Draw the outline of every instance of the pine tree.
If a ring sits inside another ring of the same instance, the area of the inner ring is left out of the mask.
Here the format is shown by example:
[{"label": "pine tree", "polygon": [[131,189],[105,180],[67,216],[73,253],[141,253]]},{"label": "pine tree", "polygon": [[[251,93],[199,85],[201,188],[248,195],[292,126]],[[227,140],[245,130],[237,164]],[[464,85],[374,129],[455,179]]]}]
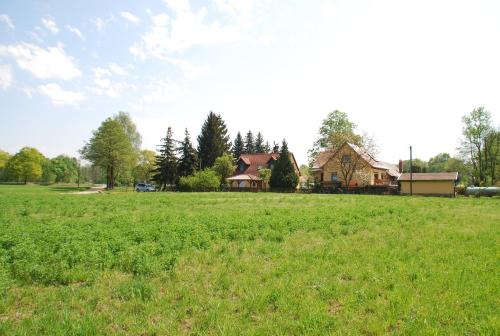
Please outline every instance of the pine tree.
[{"label": "pine tree", "polygon": [[175,148],[171,128],[169,127],[167,132],[167,136],[162,139],[163,143],[160,147],[159,155],[156,156],[156,167],[155,174],[152,179],[159,184],[160,190],[165,190],[167,185],[172,185],[176,182],[177,176],[177,159],[175,155]]},{"label": "pine tree", "polygon": [[177,171],[178,173],[178,177],[187,176],[193,175],[198,168],[198,156],[196,151],[192,145],[189,134],[188,130],[186,128],[185,133],[185,138],[177,149],[180,155],[180,158],[178,162],[178,167]]},{"label": "pine tree", "polygon": [[289,153],[287,144],[285,140],[283,140],[279,157],[276,161],[272,170],[270,181],[270,187],[285,190],[295,190],[298,183],[298,177],[296,173],[293,165],[290,158],[290,153]]},{"label": "pine tree", "polygon": [[263,153],[267,152],[265,150],[264,140],[262,135],[259,131],[255,140],[255,152],[258,153]]},{"label": "pine tree", "polygon": [[254,154],[255,152],[255,147],[254,142],[253,133],[249,130],[246,136],[245,141],[245,153],[250,154]]},{"label": "pine tree", "polygon": [[236,160],[245,152],[243,140],[240,132],[238,132],[236,138],[235,138],[232,150],[233,156]]},{"label": "pine tree", "polygon": [[275,142],[273,142],[273,148],[272,152],[277,154],[280,151],[279,144]]},{"label": "pine tree", "polygon": [[271,149],[268,141],[267,140],[264,146],[264,149],[265,153],[270,153],[271,151]]},{"label": "pine tree", "polygon": [[198,154],[201,168],[212,167],[217,157],[219,157],[230,152],[231,146],[226,126],[220,115],[215,114],[211,111],[208,116],[202,127],[201,133],[198,137]]}]

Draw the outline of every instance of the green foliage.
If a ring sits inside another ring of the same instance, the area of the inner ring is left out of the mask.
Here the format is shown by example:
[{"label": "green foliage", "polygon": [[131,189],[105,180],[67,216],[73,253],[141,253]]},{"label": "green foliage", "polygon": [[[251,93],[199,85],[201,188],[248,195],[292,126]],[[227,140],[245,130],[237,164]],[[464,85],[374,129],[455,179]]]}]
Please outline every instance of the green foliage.
[{"label": "green foliage", "polygon": [[263,168],[259,169],[259,176],[267,186],[268,182],[269,183],[271,176],[272,172],[271,169],[266,168]]},{"label": "green foliage", "polygon": [[488,136],[495,132],[492,125],[491,116],[490,112],[483,107],[479,107],[474,109],[471,113],[462,118],[463,124],[462,134],[463,135],[461,151],[463,156],[471,163],[472,169],[472,182],[476,185],[483,186],[493,182],[492,179],[495,179],[495,167],[493,170],[493,177],[488,167],[490,165],[496,166],[498,157],[491,157],[488,161],[488,154],[490,151],[490,146],[496,142],[488,142]]},{"label": "green foliage", "polygon": [[255,147],[253,133],[249,130],[247,134],[246,135],[244,145],[244,150],[246,154],[253,154],[256,152]]},{"label": "green foliage", "polygon": [[220,185],[222,186],[226,185],[226,179],[232,175],[235,171],[236,167],[234,163],[233,159],[231,155],[226,154],[216,159],[215,163],[214,164],[213,169],[220,177]]},{"label": "green foliage", "polygon": [[266,153],[266,150],[263,135],[262,136],[261,132],[258,132],[256,137],[254,145],[256,154],[257,153]]},{"label": "green foliage", "polygon": [[136,162],[137,154],[129,137],[125,131],[121,123],[114,119],[108,117],[100,126],[97,130],[93,131],[93,136],[80,151],[83,157],[94,165],[99,167],[105,172],[108,189],[113,189],[115,183],[116,177],[127,169]]},{"label": "green foliage", "polygon": [[142,138],[140,134],[137,130],[137,128],[135,124],[132,120],[129,113],[120,111],[118,114],[114,115],[113,119],[120,123],[135,150],[139,153],[141,146],[142,142]]},{"label": "green foliage", "polygon": [[160,149],[159,154],[156,158],[156,169],[153,178],[160,187],[160,190],[166,190],[166,185],[174,185],[177,180],[177,158],[175,154],[175,146],[172,131],[169,126],[166,137],[162,139],[164,142],[160,145]]},{"label": "green foliage", "polygon": [[201,171],[196,172],[193,176],[181,177],[179,181],[179,189],[182,191],[201,191],[199,192],[215,191],[219,190],[221,182],[221,177],[213,170],[208,168]]},{"label": "green foliage", "polygon": [[290,153],[289,153],[287,144],[285,140],[283,140],[279,157],[276,161],[274,165],[270,179],[270,184],[271,188],[279,189],[284,190],[295,190],[298,184],[298,177],[295,171],[294,166],[290,158]]},{"label": "green foliage", "polygon": [[8,152],[1,150],[0,151],[0,180],[2,176],[2,173],[7,163],[11,156]]},{"label": "green foliage", "polygon": [[210,111],[202,127],[200,135],[198,137],[198,152],[201,169],[204,169],[208,167],[212,167],[216,159],[221,156],[230,152],[231,146],[229,136],[227,133],[227,128],[221,116]]},{"label": "green foliage", "polygon": [[500,212],[498,198],[442,198],[260,193],[144,193],[107,192],[103,195],[61,195],[61,189],[30,186],[0,186],[0,335],[163,335],[168,334],[223,335],[386,335],[495,335],[498,329],[498,277],[497,273]]},{"label": "green foliage", "polygon": [[179,177],[192,175],[199,167],[198,159],[198,155],[191,142],[191,141],[187,128],[185,131],[185,137],[178,149],[180,156],[178,163],[178,175]]},{"label": "green foliage", "polygon": [[232,153],[235,160],[239,160],[238,159],[241,155],[241,154],[245,153],[245,149],[242,137],[240,132],[238,132],[234,141],[234,143],[232,149]]},{"label": "green foliage", "polygon": [[76,180],[78,172],[78,164],[75,158],[70,157],[65,155],[60,155],[50,160],[52,173],[55,175],[55,182],[61,183],[66,183],[73,182]]},{"label": "green foliage", "polygon": [[8,160],[5,166],[6,173],[9,179],[20,182],[34,182],[39,180],[42,176],[42,166],[47,160],[37,149],[29,147],[24,147],[17,153]]},{"label": "green foliage", "polygon": [[134,180],[138,182],[150,182],[153,173],[156,168],[156,163],[155,152],[150,150],[141,150],[140,152],[139,161],[138,165],[134,169]]},{"label": "green foliage", "polygon": [[337,110],[329,113],[323,121],[318,133],[318,137],[309,153],[312,162],[322,150],[327,150],[335,151],[340,148],[346,141],[358,145],[363,145],[362,137],[354,133],[357,125],[349,120],[347,113]]}]

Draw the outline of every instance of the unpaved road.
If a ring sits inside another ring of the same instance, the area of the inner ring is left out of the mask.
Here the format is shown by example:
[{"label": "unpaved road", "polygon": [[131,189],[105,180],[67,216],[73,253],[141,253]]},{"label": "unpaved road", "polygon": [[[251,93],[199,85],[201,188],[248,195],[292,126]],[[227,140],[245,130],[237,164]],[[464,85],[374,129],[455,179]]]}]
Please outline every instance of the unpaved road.
[{"label": "unpaved road", "polygon": [[106,187],[107,186],[103,184],[101,185],[96,185],[87,190],[83,191],[75,192],[71,192],[67,194],[70,194],[85,195],[90,194],[94,194],[101,193]]}]

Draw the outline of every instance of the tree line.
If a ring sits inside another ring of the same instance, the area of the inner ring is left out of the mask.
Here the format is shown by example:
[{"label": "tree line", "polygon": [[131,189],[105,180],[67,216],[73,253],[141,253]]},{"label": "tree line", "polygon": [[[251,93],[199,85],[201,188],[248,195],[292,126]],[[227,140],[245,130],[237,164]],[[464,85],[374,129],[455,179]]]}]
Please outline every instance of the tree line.
[{"label": "tree line", "polygon": [[[210,112],[202,126],[200,134],[197,138],[197,148],[193,145],[189,132],[185,129],[183,139],[179,141],[174,139],[172,129],[169,127],[156,152],[141,148],[142,138],[129,114],[122,112],[104,120],[98,128],[92,132],[92,136],[79,151],[81,156],[87,163],[81,165],[78,158],[61,155],[51,159],[47,158],[35,148],[27,147],[12,156],[8,152],[0,151],[0,181],[56,183],[92,182],[97,183],[106,182],[107,188],[112,189],[117,185],[128,185],[140,182],[155,182],[161,191],[174,188],[182,190],[216,190],[226,187],[226,178],[234,173],[236,160],[241,154],[266,153],[271,151],[269,144],[258,131],[256,139],[250,130],[243,141],[240,131],[232,143],[225,123],[220,115]],[[281,149],[289,163],[284,164],[274,173],[274,177],[268,176],[275,188],[284,188],[294,180],[287,171],[287,166],[292,166],[285,140]],[[274,143],[272,150],[278,152],[281,148]]]}]

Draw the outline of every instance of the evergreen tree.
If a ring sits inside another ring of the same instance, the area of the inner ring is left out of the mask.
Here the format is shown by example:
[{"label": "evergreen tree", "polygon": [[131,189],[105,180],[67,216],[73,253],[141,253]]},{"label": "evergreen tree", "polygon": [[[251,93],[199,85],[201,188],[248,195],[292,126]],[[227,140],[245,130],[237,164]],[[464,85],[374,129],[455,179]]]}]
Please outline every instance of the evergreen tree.
[{"label": "evergreen tree", "polygon": [[185,137],[180,146],[178,150],[180,154],[180,158],[178,164],[178,177],[193,175],[198,168],[198,156],[196,151],[192,145],[189,134],[187,128],[185,131]]},{"label": "evergreen tree", "polygon": [[240,132],[238,132],[236,137],[234,141],[234,144],[232,149],[233,157],[237,160],[245,151],[243,140]]},{"label": "evergreen tree", "polygon": [[267,140],[264,146],[264,149],[265,153],[270,153],[271,151],[271,149],[268,141]]},{"label": "evergreen tree", "polygon": [[275,142],[273,142],[273,147],[272,152],[277,154],[280,151],[279,144]]},{"label": "evergreen tree", "polygon": [[208,167],[212,167],[216,159],[221,156],[230,152],[231,146],[226,126],[220,115],[215,114],[211,111],[208,116],[202,127],[201,133],[198,137],[198,153],[201,169]]},{"label": "evergreen tree", "polygon": [[265,146],[263,137],[261,133],[259,131],[258,133],[255,140],[255,152],[258,153],[265,153]]},{"label": "evergreen tree", "polygon": [[272,170],[270,181],[270,187],[285,190],[295,190],[298,184],[298,177],[296,173],[293,165],[290,158],[290,153],[289,153],[287,144],[285,140],[283,140],[279,157],[276,161]]},{"label": "evergreen tree", "polygon": [[254,142],[253,133],[249,130],[246,136],[245,141],[245,153],[250,154],[254,154],[255,152],[255,146]]},{"label": "evergreen tree", "polygon": [[171,129],[169,126],[166,137],[162,139],[164,143],[160,145],[159,155],[156,156],[156,167],[155,173],[153,176],[153,180],[157,182],[159,185],[160,190],[165,190],[167,185],[171,185],[175,183],[177,178],[177,159],[175,155],[175,148]]}]

